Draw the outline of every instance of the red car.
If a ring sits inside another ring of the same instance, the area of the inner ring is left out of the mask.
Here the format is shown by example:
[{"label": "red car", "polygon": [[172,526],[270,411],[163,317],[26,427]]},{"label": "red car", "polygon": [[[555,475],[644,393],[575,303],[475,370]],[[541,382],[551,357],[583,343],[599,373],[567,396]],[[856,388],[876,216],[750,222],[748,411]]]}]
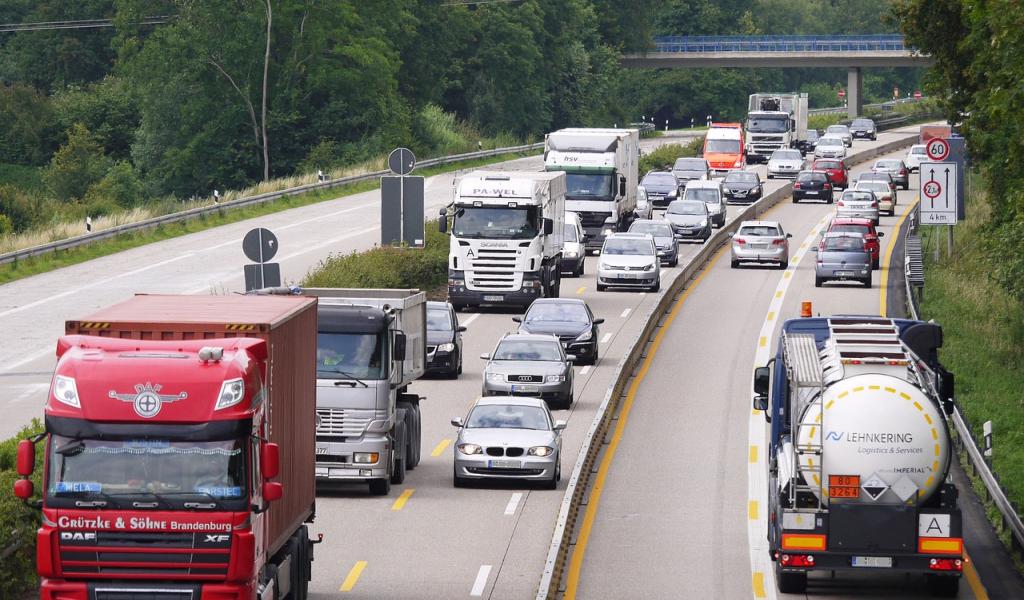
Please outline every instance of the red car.
[{"label": "red car", "polygon": [[865,240],[865,245],[872,259],[872,267],[875,269],[879,268],[880,256],[880,242],[879,238],[885,235],[881,232],[877,231],[875,226],[870,219],[851,218],[837,218],[832,220],[829,226],[828,232],[843,232],[858,233],[862,234]]},{"label": "red car", "polygon": [[849,187],[848,180],[848,169],[843,159],[815,159],[811,167],[812,170],[826,171],[829,180],[833,187],[845,189]]}]

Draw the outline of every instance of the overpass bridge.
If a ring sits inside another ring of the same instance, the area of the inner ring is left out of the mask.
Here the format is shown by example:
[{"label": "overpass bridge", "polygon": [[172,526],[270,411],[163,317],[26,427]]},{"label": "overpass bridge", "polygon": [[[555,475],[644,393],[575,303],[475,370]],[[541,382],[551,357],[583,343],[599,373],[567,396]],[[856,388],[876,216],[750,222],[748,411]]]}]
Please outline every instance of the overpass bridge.
[{"label": "overpass bridge", "polygon": [[847,98],[850,118],[861,114],[863,108],[862,69],[874,67],[920,67],[932,64],[933,58],[905,45],[903,36],[898,34],[875,35],[801,36],[668,36],[655,38],[652,47],[644,52],[625,54],[621,64],[627,68],[831,68],[846,68],[848,72]]}]

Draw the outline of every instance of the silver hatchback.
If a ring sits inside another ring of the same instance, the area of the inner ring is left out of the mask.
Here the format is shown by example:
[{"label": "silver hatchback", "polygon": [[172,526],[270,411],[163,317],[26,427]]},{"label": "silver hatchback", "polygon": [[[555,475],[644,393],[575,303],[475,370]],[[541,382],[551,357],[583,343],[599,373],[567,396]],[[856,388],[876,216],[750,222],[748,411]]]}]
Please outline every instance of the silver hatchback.
[{"label": "silver hatchback", "polygon": [[731,254],[731,268],[738,268],[742,262],[773,263],[784,269],[788,267],[789,259],[789,239],[793,236],[784,231],[780,223],[773,221],[743,221],[736,233],[732,235]]},{"label": "silver hatchback", "polygon": [[871,255],[867,248],[864,237],[860,233],[840,232],[829,232],[824,235],[820,244],[813,249],[817,254],[815,274],[815,287],[821,287],[826,281],[857,281],[870,288],[872,284],[871,278],[872,272],[872,260]]},{"label": "silver hatchback", "polygon": [[877,226],[879,222],[879,203],[873,191],[866,189],[845,190],[836,203],[836,218],[860,218],[869,219]]}]

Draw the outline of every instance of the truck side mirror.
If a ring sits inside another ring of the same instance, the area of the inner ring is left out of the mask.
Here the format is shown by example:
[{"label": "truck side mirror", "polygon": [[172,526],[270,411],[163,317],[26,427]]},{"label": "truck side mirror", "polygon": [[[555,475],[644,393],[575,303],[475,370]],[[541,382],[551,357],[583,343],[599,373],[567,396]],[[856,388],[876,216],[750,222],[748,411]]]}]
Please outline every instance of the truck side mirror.
[{"label": "truck side mirror", "polygon": [[619,175],[619,196],[626,196],[626,177]]},{"label": "truck side mirror", "polygon": [[262,495],[265,502],[273,502],[279,500],[283,497],[283,485],[279,482],[265,482],[262,487]]},{"label": "truck side mirror", "polygon": [[770,368],[768,366],[755,368],[754,379],[754,388],[755,396],[753,400],[753,405],[756,410],[766,411],[768,407],[768,398],[770,383]]},{"label": "truck side mirror", "polygon": [[448,223],[447,217],[447,213],[446,209],[441,209],[440,212],[438,222],[438,229],[440,233],[447,233]]},{"label": "truck side mirror", "polygon": [[32,496],[34,492],[34,486],[32,481],[28,479],[19,479],[14,482],[14,487],[13,489],[15,497],[27,502]]},{"label": "truck side mirror", "polygon": [[35,462],[35,444],[29,439],[19,441],[17,449],[17,472],[19,476],[26,477],[31,476],[34,470]]},{"label": "truck side mirror", "polygon": [[280,466],[280,453],[278,444],[267,442],[260,445],[260,460],[262,471],[262,476],[266,479],[271,479],[275,477],[279,474]]},{"label": "truck side mirror", "polygon": [[551,235],[554,231],[554,223],[553,219],[549,218],[545,218],[543,221],[543,230],[545,235]]},{"label": "truck side mirror", "polygon": [[393,355],[394,359],[402,361],[406,360],[406,351],[407,341],[406,334],[401,332],[395,332],[394,337],[394,348]]}]

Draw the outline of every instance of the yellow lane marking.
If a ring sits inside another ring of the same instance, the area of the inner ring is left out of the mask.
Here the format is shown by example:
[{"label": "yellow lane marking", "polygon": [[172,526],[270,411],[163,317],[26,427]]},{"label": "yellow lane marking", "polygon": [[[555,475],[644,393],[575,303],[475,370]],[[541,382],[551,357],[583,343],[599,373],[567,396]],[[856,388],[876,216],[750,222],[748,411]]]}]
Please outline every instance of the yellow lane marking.
[{"label": "yellow lane marking", "polygon": [[342,585],[338,590],[342,592],[349,592],[354,588],[361,574],[367,565],[367,561],[357,561],[348,574]]},{"label": "yellow lane marking", "polygon": [[757,462],[758,458],[758,446],[752,444],[749,448],[749,463],[753,464]]},{"label": "yellow lane marking", "polygon": [[439,457],[444,451],[452,441],[451,439],[443,439],[437,444],[431,453],[431,457]]},{"label": "yellow lane marking", "polygon": [[582,287],[579,287],[576,293],[578,294],[576,295],[582,295],[584,292],[586,288],[585,286],[580,286]]},{"label": "yellow lane marking", "polygon": [[758,500],[750,500],[748,503],[748,516],[750,520],[755,521],[758,519]]},{"label": "yellow lane marking", "polygon": [[766,597],[764,577],[764,573],[760,572],[754,572],[753,575],[752,582],[755,598],[762,598]]},{"label": "yellow lane marking", "polygon": [[780,290],[775,292],[775,298],[780,298],[780,300],[783,296],[783,291]]},{"label": "yellow lane marking", "polygon": [[890,233],[890,238],[886,246],[885,253],[880,257],[879,266],[880,273],[879,288],[880,313],[883,317],[887,316],[887,296],[889,272],[888,266],[895,248],[899,231],[907,217],[919,202],[919,196],[906,207]]},{"label": "yellow lane marking", "polygon": [[688,297],[698,286],[705,276],[713,270],[714,264],[724,255],[725,247],[719,250],[685,291],[679,297],[662,326],[655,335],[649,352],[636,376],[630,386],[621,407],[620,415],[608,446],[602,458],[594,483],[575,547],[570,558],[566,587],[563,599],[568,600],[575,600],[583,562],[609,470],[626,426],[638,389],[643,382],[659,349],[665,334],[671,326]]},{"label": "yellow lane marking", "polygon": [[792,271],[787,271],[782,275],[787,279],[792,277]]},{"label": "yellow lane marking", "polygon": [[392,511],[398,511],[402,510],[410,497],[411,497],[415,490],[415,488],[409,488],[404,490],[400,496],[396,499],[391,508]]},{"label": "yellow lane marking", "polygon": [[968,584],[972,591],[976,600],[989,600],[989,596],[980,579],[980,577],[965,549],[964,554],[965,562],[963,572]]},{"label": "yellow lane marking", "polygon": [[767,337],[765,336],[761,336],[759,340],[759,346],[761,347],[765,347],[767,342]]},{"label": "yellow lane marking", "polygon": [[775,316],[775,312],[770,310],[767,314],[767,319],[765,320],[770,321],[774,320]]}]

